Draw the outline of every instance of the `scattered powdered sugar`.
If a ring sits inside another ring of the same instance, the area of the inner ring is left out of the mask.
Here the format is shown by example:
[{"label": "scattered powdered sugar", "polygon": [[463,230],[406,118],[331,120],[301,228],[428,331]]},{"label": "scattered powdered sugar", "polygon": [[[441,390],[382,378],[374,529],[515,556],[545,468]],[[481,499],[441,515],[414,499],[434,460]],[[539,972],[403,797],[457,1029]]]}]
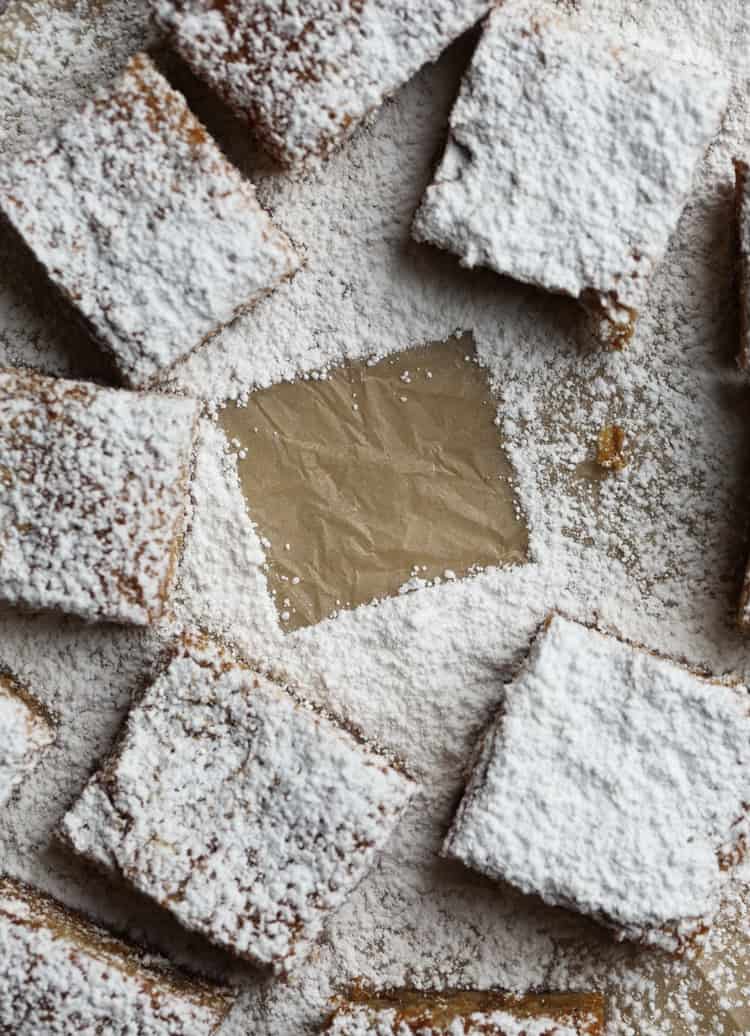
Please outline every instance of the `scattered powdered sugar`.
[{"label": "scattered powdered sugar", "polygon": [[63,822],[63,833],[74,849],[106,869],[122,874],[133,886],[169,909],[182,923],[241,956],[284,972],[309,954],[329,912],[339,906],[367,873],[414,791],[414,783],[340,727],[295,699],[291,693],[210,643],[185,643],[130,715],[114,755],[93,778]]},{"label": "scattered powdered sugar", "polygon": [[185,104],[143,53],[132,58],[112,89],[101,93],[30,150],[0,170],[0,207],[55,283],[110,352],[125,381],[135,388],[149,383],[296,269],[299,261],[288,239],[276,229],[256,201],[254,188],[227,161]]},{"label": "scattered powdered sugar", "polygon": [[[261,169],[245,133],[216,108],[201,113],[232,158],[258,185],[259,198],[293,239],[305,242],[307,263],[297,276],[180,365],[175,384],[214,401],[354,358],[386,354],[470,328],[498,393],[501,426],[531,534],[531,563],[418,590],[283,636],[264,582],[261,544],[247,514],[219,431],[202,430],[192,527],[181,575],[180,618],[212,619],[251,655],[267,657],[300,679],[312,697],[403,756],[426,789],[418,809],[409,809],[376,867],[335,916],[307,964],[280,984],[242,973],[245,994],[223,1031],[229,1036],[316,1036],[334,997],[357,979],[370,986],[603,988],[608,996],[607,1036],[726,1036],[734,1029],[749,1029],[746,961],[749,925],[745,888],[734,889],[706,943],[704,962],[666,962],[659,954],[614,944],[598,927],[531,901],[438,856],[476,745],[546,612],[554,606],[586,622],[594,619],[658,650],[748,678],[748,644],[733,627],[745,558],[747,386],[733,366],[737,339],[731,158],[748,152],[749,12],[738,0],[691,6],[679,0],[580,0],[570,26],[636,44],[642,39],[696,65],[719,61],[735,77],[730,105],[718,140],[709,148],[626,354],[603,354],[575,344],[576,306],[484,272],[461,270],[455,258],[410,241],[410,225],[445,140],[447,120],[470,50],[463,42],[415,79],[314,176],[287,177]],[[123,928],[145,932],[171,954],[227,972],[227,962],[168,924],[118,885],[105,885],[54,847],[53,830],[115,737],[123,713],[159,650],[149,634],[4,614],[0,621],[5,661],[60,714],[60,736],[40,779],[26,784],[6,808],[0,838],[3,865]],[[115,72],[148,35],[142,4],[112,0],[92,31],[84,3],[69,13],[40,0],[36,29],[23,35],[23,63],[11,63],[12,88],[0,90],[0,120],[8,150],[28,149],[40,133],[85,99],[92,83]],[[16,275],[19,251],[3,236],[3,284],[0,290],[0,351],[7,362],[26,362],[59,373],[81,362],[47,312],[47,296]],[[616,421],[628,433],[630,465],[617,475],[591,471],[598,433]]]},{"label": "scattered powdered sugar", "polygon": [[240,114],[248,117],[256,133],[277,157],[289,165],[313,156],[326,156],[372,110],[485,14],[494,0],[275,0],[150,0],[158,23],[168,34],[171,42],[200,78],[204,79]]},{"label": "scattered powdered sugar", "polygon": [[17,785],[32,772],[39,760],[39,753],[55,740],[54,728],[40,706],[8,676],[0,675],[0,806],[4,805]]},{"label": "scattered powdered sugar", "polygon": [[444,846],[444,853],[552,904],[581,911],[613,927],[620,936],[678,951],[701,939],[718,912],[721,893],[743,853],[749,830],[747,810],[750,799],[750,697],[746,687],[726,686],[558,615],[548,621],[519,677],[507,687],[501,714],[484,739],[463,799]]},{"label": "scattered powdered sugar", "polygon": [[686,199],[696,164],[716,132],[727,101],[729,82],[715,71],[682,67],[667,54],[589,38],[555,20],[539,22],[511,2],[491,13],[450,117],[450,131],[443,159],[414,219],[414,236],[456,252],[467,267],[486,266],[515,278],[581,299],[603,317],[604,337],[620,342],[632,334],[631,322],[644,303],[650,274],[662,257]]},{"label": "scattered powdered sugar", "polygon": [[735,159],[735,215],[737,222],[738,270],[740,305],[740,339],[738,355],[738,364],[746,370],[750,365],[750,184],[748,180],[748,163],[742,159]]},{"label": "scattered powdered sugar", "polygon": [[20,883],[0,877],[0,953],[4,967],[0,987],[0,1031],[18,1036],[69,1036],[74,1032],[86,1036],[96,1036],[104,1032],[115,1036],[208,1036],[216,1031],[232,1003],[229,991],[212,990],[189,982],[171,970],[150,965],[135,950],[108,937],[104,932]]}]

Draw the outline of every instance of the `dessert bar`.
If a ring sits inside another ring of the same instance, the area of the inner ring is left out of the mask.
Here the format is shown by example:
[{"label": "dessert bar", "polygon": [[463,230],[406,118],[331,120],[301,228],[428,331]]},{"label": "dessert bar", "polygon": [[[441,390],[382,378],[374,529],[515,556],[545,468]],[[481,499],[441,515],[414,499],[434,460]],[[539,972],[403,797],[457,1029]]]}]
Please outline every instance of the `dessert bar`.
[{"label": "dessert bar", "polygon": [[0,528],[0,602],[25,609],[57,609],[91,620],[106,620],[144,625],[162,616],[178,557],[185,512],[197,403],[190,399],[104,388],[89,383],[50,378],[26,370],[0,369]]},{"label": "dessert bar", "polygon": [[149,0],[157,20],[175,48],[199,78],[207,82],[237,113],[248,118],[262,143],[285,165],[314,156],[325,157],[373,110],[473,24],[493,5],[489,0],[282,0]]},{"label": "dessert bar", "polygon": [[486,266],[516,279],[577,298],[592,312],[597,336],[613,348],[626,344],[645,301],[650,275],[662,257],[690,189],[694,169],[717,130],[728,96],[728,82],[718,74],[680,65],[667,54],[617,46],[575,32],[554,20],[531,21],[527,15],[501,6],[490,15],[452,113],[446,150],[432,184],[428,187],[414,221],[413,236],[454,252],[467,267]]},{"label": "dessert bar", "polygon": [[679,953],[702,940],[721,904],[723,890],[745,853],[750,797],[750,695],[745,687],[709,678],[612,636],[555,615],[536,639],[524,669],[507,688],[501,712],[485,736],[467,788],[444,845],[444,853],[485,874],[543,898],[548,904],[577,910],[611,927],[617,936]]},{"label": "dessert bar", "polygon": [[10,675],[0,671],[0,807],[7,802],[13,791],[32,771],[38,763],[40,752],[55,740],[55,730],[53,722],[45,707]]},{"label": "dessert bar", "polygon": [[9,877],[0,877],[0,1033],[15,1036],[139,1036],[208,1036],[216,1031],[232,1006],[234,994],[228,989],[189,978],[166,964],[125,943],[36,889]]},{"label": "dessert bar", "polygon": [[257,203],[254,187],[233,168],[178,94],[156,70],[147,55],[135,55],[111,89],[98,95],[32,150],[0,170],[0,209],[22,237],[65,297],[76,307],[87,328],[111,354],[126,384],[141,388],[159,377],[200,343],[294,272],[300,263],[292,245]]},{"label": "dessert bar", "polygon": [[341,1007],[334,1015],[325,1031],[332,1036],[421,1036],[427,1032],[432,1036],[557,1036],[600,1036],[604,1033],[605,1009],[603,996],[592,993],[544,993],[515,996],[498,993],[469,991],[429,994],[405,990],[397,990],[383,995],[362,998]]},{"label": "dessert bar", "polygon": [[282,972],[308,951],[330,912],[344,900],[371,867],[413,792],[413,781],[346,730],[292,695],[288,689],[233,658],[215,642],[194,639],[181,642],[172,660],[131,713],[113,755],[93,777],[63,822],[62,837],[78,852],[106,870],[120,873],[131,885],[169,910],[182,924],[240,956]]}]

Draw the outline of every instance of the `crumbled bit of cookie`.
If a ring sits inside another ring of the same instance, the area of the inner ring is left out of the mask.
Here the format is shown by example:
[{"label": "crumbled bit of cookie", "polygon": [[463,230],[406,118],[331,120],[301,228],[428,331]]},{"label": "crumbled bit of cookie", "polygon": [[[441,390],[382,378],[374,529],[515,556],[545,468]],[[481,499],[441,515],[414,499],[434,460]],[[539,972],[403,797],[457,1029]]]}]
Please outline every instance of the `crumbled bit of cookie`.
[{"label": "crumbled bit of cookie", "polygon": [[493,0],[283,0],[150,0],[157,21],[173,45],[197,75],[213,87],[238,113],[250,119],[260,139],[279,160],[288,165],[315,156],[325,157],[375,108],[486,13]]},{"label": "crumbled bit of cookie", "polygon": [[142,388],[162,376],[179,360],[294,271],[300,263],[292,245],[257,203],[254,187],[233,168],[179,95],[156,70],[147,55],[134,56],[110,92],[101,93],[32,150],[0,170],[0,209],[24,239],[59,290],[75,306],[89,330],[111,354],[126,384]]},{"label": "crumbled bit of cookie", "polygon": [[626,451],[626,438],[624,430],[620,425],[612,424],[604,427],[599,433],[597,443],[596,461],[599,466],[607,470],[616,471],[621,471],[627,466],[628,462]]},{"label": "crumbled bit of cookie", "polygon": [[635,318],[644,305],[650,273],[661,260],[690,188],[693,171],[719,125],[728,97],[728,81],[718,74],[679,65],[669,55],[617,46],[582,36],[554,19],[530,22],[527,14],[502,6],[491,13],[451,117],[448,144],[433,183],[428,188],[413,223],[415,237],[455,252],[466,267],[483,266],[551,291],[574,296],[595,314],[598,335],[610,347],[621,348],[632,334]]},{"label": "crumbled bit of cookie", "polygon": [[553,615],[534,644],[525,669],[508,688],[501,715],[488,731],[467,789],[443,848],[445,853],[486,874],[540,896],[549,904],[577,910],[611,927],[618,936],[680,953],[703,940],[721,904],[723,891],[745,849],[750,798],[750,697],[746,688],[703,677],[671,661],[564,618]]},{"label": "crumbled bit of cookie", "polygon": [[283,972],[308,951],[331,910],[339,906],[368,871],[412,795],[414,784],[403,773],[338,725],[303,704],[286,689],[231,657],[215,643],[183,642],[172,661],[130,715],[115,754],[92,779],[63,823],[63,837],[80,853],[106,869],[118,872],[132,885],[171,911],[180,922],[238,955]]},{"label": "crumbled bit of cookie", "polygon": [[44,377],[29,371],[0,369],[0,470],[6,473],[0,501],[0,602],[26,609],[56,609],[85,618],[146,625],[163,615],[178,558],[187,500],[187,487],[198,404],[190,399],[104,388],[88,383]]},{"label": "crumbled bit of cookie", "polygon": [[88,920],[35,889],[9,877],[0,877],[0,1032],[21,1036],[68,1036],[72,1033],[114,1036],[205,1036],[215,1033],[232,1006],[234,995],[229,989],[204,983],[186,976],[135,947],[116,939]]}]

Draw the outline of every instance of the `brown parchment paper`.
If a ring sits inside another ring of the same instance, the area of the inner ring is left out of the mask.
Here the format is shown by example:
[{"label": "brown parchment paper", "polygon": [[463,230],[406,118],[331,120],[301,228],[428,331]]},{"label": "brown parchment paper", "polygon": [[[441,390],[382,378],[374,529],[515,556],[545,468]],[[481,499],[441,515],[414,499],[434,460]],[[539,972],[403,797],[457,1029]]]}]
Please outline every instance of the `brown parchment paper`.
[{"label": "brown parchment paper", "polygon": [[322,379],[301,380],[252,393],[247,406],[226,406],[219,418],[230,440],[240,445],[238,467],[250,514],[266,543],[270,582],[285,629],[318,622],[335,611],[398,592],[410,579],[460,578],[476,567],[522,562],[527,556],[528,536],[514,496],[511,470],[496,422],[497,408],[484,371],[478,364],[470,334],[406,351],[376,363],[347,363]]}]

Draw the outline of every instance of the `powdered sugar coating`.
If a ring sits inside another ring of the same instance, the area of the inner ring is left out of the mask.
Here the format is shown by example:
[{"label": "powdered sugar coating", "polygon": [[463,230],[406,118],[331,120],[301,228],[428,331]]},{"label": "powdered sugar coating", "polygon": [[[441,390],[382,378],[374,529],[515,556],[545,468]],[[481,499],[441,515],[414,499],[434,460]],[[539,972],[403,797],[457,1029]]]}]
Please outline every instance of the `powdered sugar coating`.
[{"label": "powdered sugar coating", "polygon": [[59,128],[0,172],[0,209],[24,238],[59,289],[73,303],[97,338],[111,353],[126,383],[135,387],[148,384],[297,268],[299,261],[287,237],[276,228],[257,202],[254,187],[230,165],[195,117],[144,54],[134,56],[112,89],[99,95]]},{"label": "powdered sugar coating", "polygon": [[413,235],[455,252],[465,266],[486,266],[517,279],[581,299],[603,316],[599,334],[619,345],[632,334],[632,322],[645,301],[649,277],[663,255],[689,191],[695,166],[716,131],[728,97],[728,83],[719,73],[680,66],[667,55],[642,49],[608,46],[551,21],[530,21],[527,13],[501,8],[491,14],[450,119],[449,137],[441,165],[415,216]]},{"label": "powdered sugar coating", "polygon": [[[325,1031],[333,1036],[600,1036],[603,1030],[603,999],[586,995],[557,995],[523,998],[515,1005],[512,998],[494,997],[496,1003],[478,1007],[477,1000],[493,1000],[493,994],[462,993],[442,995],[420,997],[417,1004],[412,1003],[413,995],[408,990],[402,1004],[397,990],[392,996],[393,1006],[380,1000],[343,1006],[335,1015]],[[468,1003],[459,1004],[462,999],[475,1000],[473,1007]]]},{"label": "powdered sugar coating", "polygon": [[102,1036],[207,1036],[217,1030],[233,1001],[229,991],[193,983],[167,968],[148,963],[141,954],[30,887],[7,878],[0,878],[0,1018],[0,1032],[19,1036]]},{"label": "powdered sugar coating", "polygon": [[748,831],[747,805],[750,800],[750,700],[745,689],[707,680],[669,661],[556,615],[536,642],[524,672],[509,686],[503,713],[486,736],[466,792],[444,846],[444,852],[485,873],[543,898],[548,904],[571,907],[614,927],[619,936],[678,950],[704,933],[720,907],[722,888],[743,852]]},{"label": "powdered sugar coating", "polygon": [[473,1015],[468,1019],[458,1019],[447,1028],[443,1027],[421,1026],[417,1029],[398,1020],[397,1012],[391,1009],[374,1013],[364,1008],[357,1008],[347,1015],[337,1017],[329,1030],[332,1036],[578,1036],[591,1030],[559,1024],[550,1018],[520,1019],[504,1011]]},{"label": "powdered sugar coating", "polygon": [[176,563],[186,504],[187,484],[198,403],[188,399],[103,388],[84,382],[51,379],[24,370],[0,370],[0,476],[4,490],[0,498],[0,601],[29,609],[59,609],[88,619],[147,624],[162,615]]},{"label": "powdered sugar coating", "polygon": [[215,644],[185,645],[129,717],[118,749],[102,770],[94,776],[63,822],[63,834],[74,849],[106,868],[119,871],[135,887],[167,908],[185,925],[239,955],[283,971],[309,950],[328,914],[342,902],[370,868],[413,792],[412,782],[345,731],[294,699],[287,690],[246,666],[231,661]]},{"label": "powdered sugar coating", "polygon": [[22,692],[14,680],[0,673],[0,807],[8,800],[14,789],[34,768],[38,761],[38,753],[53,742],[55,737],[54,728],[40,706],[31,697],[27,692]]},{"label": "powdered sugar coating", "polygon": [[282,0],[150,0],[157,20],[183,58],[238,112],[249,117],[260,137],[279,159],[289,164],[314,156],[325,156],[372,110],[485,14],[493,0]]}]

